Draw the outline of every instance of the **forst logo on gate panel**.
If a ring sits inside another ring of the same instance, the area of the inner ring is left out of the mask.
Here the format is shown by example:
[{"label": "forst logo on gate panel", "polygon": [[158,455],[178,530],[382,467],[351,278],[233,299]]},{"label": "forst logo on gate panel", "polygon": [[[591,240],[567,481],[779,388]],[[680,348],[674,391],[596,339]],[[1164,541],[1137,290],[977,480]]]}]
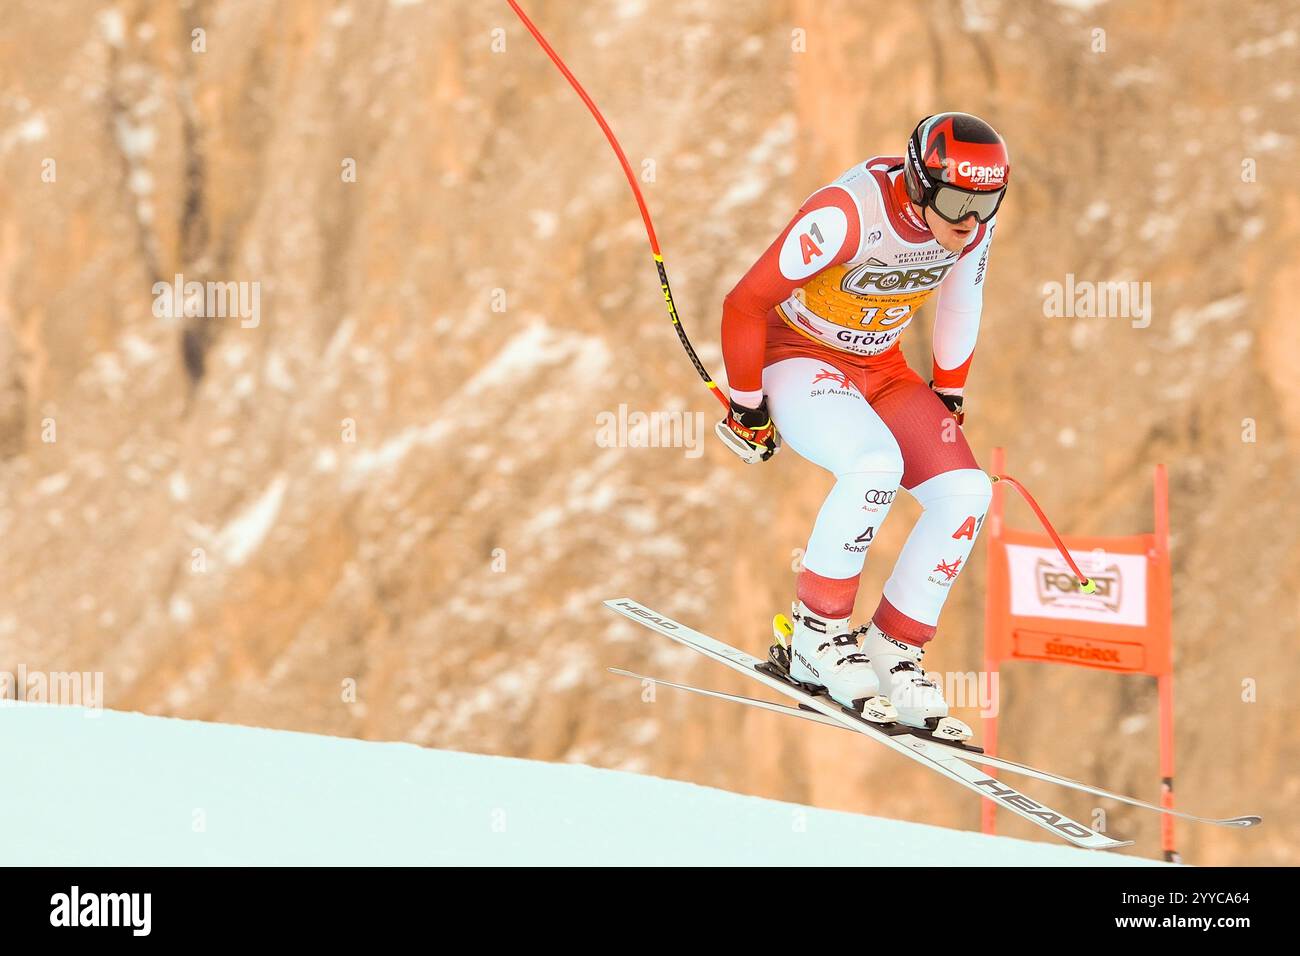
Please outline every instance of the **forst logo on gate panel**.
[{"label": "forst logo on gate panel", "polygon": [[1089,575],[1089,579],[1096,584],[1095,594],[1085,595],[1079,592],[1079,580],[1070,569],[1039,558],[1036,563],[1035,572],[1038,600],[1044,606],[1066,603],[1072,606],[1086,605],[1094,609],[1117,612],[1121,606],[1122,586],[1122,575],[1118,564],[1113,564]]}]

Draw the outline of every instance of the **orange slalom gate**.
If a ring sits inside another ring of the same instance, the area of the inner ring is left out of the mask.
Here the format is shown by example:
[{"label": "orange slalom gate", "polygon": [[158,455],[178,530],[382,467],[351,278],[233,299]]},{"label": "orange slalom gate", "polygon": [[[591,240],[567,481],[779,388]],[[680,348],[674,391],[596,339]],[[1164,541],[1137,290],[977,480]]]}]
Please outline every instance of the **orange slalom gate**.
[{"label": "orange slalom gate", "polygon": [[[1005,526],[1005,488],[996,481],[986,527],[988,561],[985,626],[985,668],[991,682],[1004,661],[1019,660],[1070,664],[1118,673],[1151,675],[1157,679],[1159,703],[1159,744],[1162,807],[1174,807],[1174,761],[1171,570],[1168,546],[1168,489],[1166,467],[1157,464],[1154,471],[1154,532],[1124,536],[1063,536],[1063,541],[1085,575],[1097,582],[1095,594],[1080,594],[1078,579],[1061,558],[1047,535]],[[1173,817],[1162,815],[1162,847],[1166,860],[1177,861]],[[998,719],[995,715],[983,718],[984,749],[993,756],[998,752]],[[995,833],[996,806],[990,801],[982,801],[982,831]],[[991,473],[1001,474],[1005,466],[1003,448],[994,448]]]}]

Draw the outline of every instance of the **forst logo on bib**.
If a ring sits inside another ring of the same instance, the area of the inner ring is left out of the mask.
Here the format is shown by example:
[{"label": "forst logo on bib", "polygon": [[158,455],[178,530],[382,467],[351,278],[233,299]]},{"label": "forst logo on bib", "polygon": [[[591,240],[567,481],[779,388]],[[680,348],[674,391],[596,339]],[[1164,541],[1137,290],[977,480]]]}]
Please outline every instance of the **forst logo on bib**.
[{"label": "forst logo on bib", "polygon": [[939,285],[955,264],[955,259],[926,267],[894,267],[868,262],[855,267],[844,275],[841,286],[844,291],[860,295],[874,293],[904,292],[932,288]]}]

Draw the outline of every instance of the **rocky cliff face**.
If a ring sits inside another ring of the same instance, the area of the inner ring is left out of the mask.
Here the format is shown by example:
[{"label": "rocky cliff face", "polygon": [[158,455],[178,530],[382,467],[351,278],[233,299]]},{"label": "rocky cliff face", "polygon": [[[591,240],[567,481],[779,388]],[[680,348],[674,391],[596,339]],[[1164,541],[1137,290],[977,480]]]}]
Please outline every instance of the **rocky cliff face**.
[{"label": "rocky cliff face", "polygon": [[[504,4],[444,1],[18,4],[0,25],[0,532],[0,670],[103,671],[107,707],[634,769],[763,795],[961,827],[978,825],[974,799],[844,735],[661,691],[653,702],[602,669],[612,663],[746,691],[744,683],[611,617],[598,600],[626,593],[756,650],[792,589],[794,564],[828,479],[792,454],[747,470],[694,428],[716,414],[668,326],[634,204],[596,125]],[[1300,194],[1294,183],[1300,7],[1282,3],[917,3],[878,9],[850,3],[531,3],[530,11],[605,111],[644,181],[685,322],[707,364],[721,374],[716,328],[720,299],[808,193],[866,155],[897,151],[919,114],[954,107],[988,116],[1010,141],[1015,172],[991,264],[967,433],[978,455],[1005,444],[1009,463],[1066,530],[1094,535],[1150,529],[1150,467],[1165,461],[1171,474],[1180,796],[1193,809],[1274,814],[1258,835],[1180,828],[1180,846],[1194,863],[1298,863],[1297,830],[1279,816],[1300,793],[1295,740],[1300,506],[1300,323],[1294,315]],[[1025,664],[1004,675],[1004,752],[1152,799],[1156,792],[1154,688],[1145,680]],[[1044,285],[1076,280],[1150,283],[1150,319],[1045,316]],[[956,672],[979,667],[984,559],[980,548],[948,607],[930,664]],[[680,447],[623,447],[607,426],[642,411],[685,415]],[[916,509],[904,502],[873,549],[859,610],[870,609]],[[161,288],[179,277],[225,290],[196,315],[170,317]],[[1108,825],[1156,853],[1156,820],[1113,807]],[[908,332],[913,364],[925,364],[928,326]],[[1088,818],[1092,802],[1065,795],[1061,808]]]}]

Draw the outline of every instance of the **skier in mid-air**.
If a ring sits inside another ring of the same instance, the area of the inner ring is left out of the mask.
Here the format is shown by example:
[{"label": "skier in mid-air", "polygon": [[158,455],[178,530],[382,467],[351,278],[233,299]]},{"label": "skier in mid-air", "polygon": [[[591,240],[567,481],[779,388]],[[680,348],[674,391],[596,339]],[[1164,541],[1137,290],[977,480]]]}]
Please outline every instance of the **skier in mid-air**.
[{"label": "skier in mid-air", "polygon": [[[1005,142],[988,123],[967,113],[943,113],[922,119],[911,135],[905,157],[877,157],[861,163],[810,196],[793,219],[724,300],[721,339],[730,388],[730,412],[716,430],[725,443],[747,462],[767,461],[783,442],[836,477],[806,544],[791,623],[789,675],[860,712],[869,699],[888,696],[903,723],[966,739],[970,728],[950,716],[941,689],[919,666],[951,587],[966,563],[990,501],[991,484],[962,435],[963,391],[977,335],[989,249],[1010,166]],[[868,626],[855,630],[849,625],[864,561],[900,486],[925,509],[908,537]],[[937,292],[932,377],[928,385],[905,361],[898,341],[922,304]]]}]

